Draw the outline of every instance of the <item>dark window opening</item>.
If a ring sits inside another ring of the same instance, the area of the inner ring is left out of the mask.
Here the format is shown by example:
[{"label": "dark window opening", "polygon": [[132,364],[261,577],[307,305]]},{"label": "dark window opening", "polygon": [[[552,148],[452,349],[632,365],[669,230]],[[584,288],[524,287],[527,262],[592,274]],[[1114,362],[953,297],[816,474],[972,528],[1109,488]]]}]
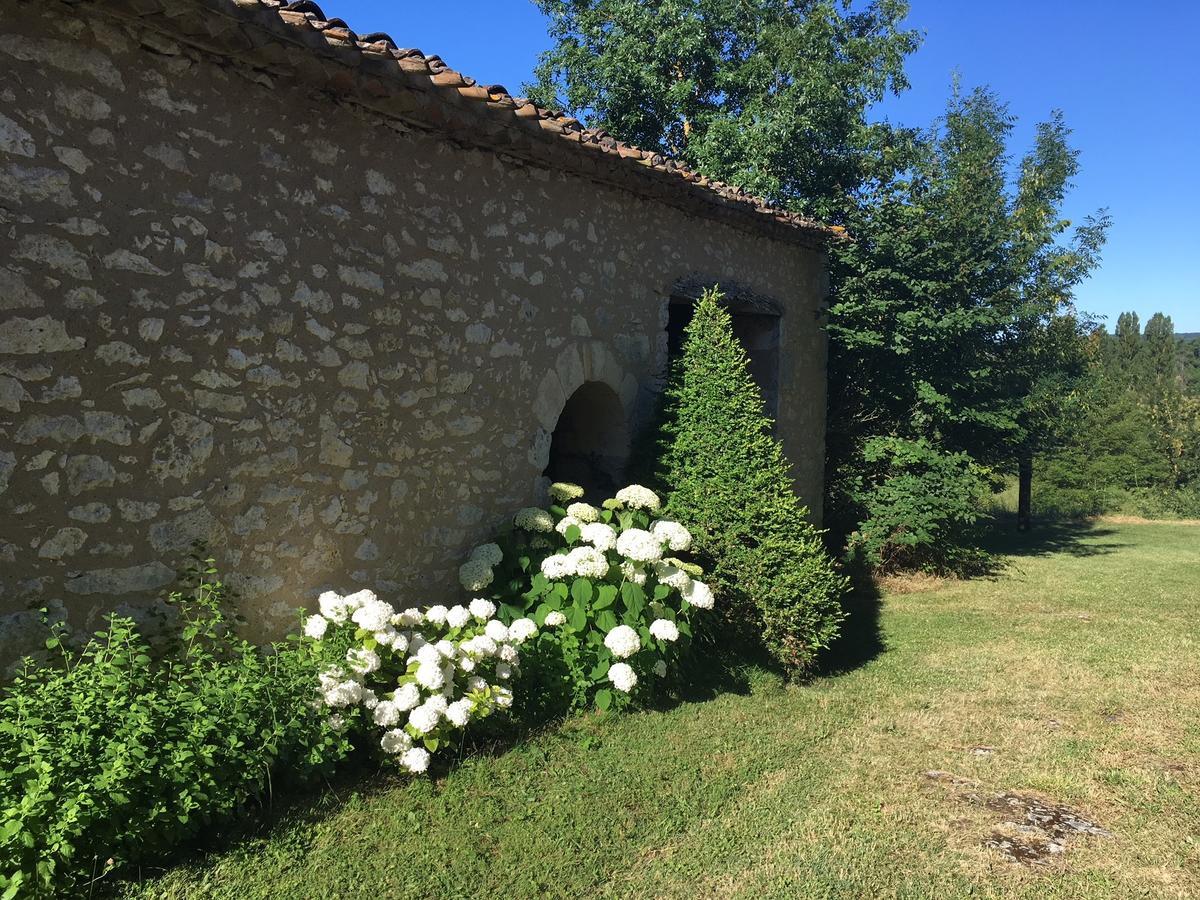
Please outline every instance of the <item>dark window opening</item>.
[{"label": "dark window opening", "polygon": [[576,390],[567,401],[553,433],[548,464],[544,474],[552,481],[572,482],[583,487],[589,500],[597,501],[611,497],[622,485],[630,448],[630,435],[620,398],[607,384],[589,381]]},{"label": "dark window opening", "polygon": [[[773,418],[778,414],[779,394],[780,316],[756,311],[742,311],[735,308],[730,309],[733,332],[747,353],[749,371],[759,389],[764,401],[767,414]],[[667,329],[669,365],[673,365],[682,352],[685,330],[690,323],[694,312],[694,300],[676,297],[670,303]]]}]

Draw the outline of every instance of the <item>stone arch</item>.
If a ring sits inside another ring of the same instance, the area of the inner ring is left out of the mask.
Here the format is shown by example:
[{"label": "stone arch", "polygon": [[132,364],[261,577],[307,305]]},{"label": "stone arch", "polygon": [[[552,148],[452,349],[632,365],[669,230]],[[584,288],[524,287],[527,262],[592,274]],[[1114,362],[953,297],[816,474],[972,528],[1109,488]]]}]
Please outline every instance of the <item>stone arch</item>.
[{"label": "stone arch", "polygon": [[[568,343],[559,353],[552,368],[545,373],[538,386],[534,409],[538,423],[528,461],[536,468],[534,491],[544,501],[549,480],[547,476],[555,432],[570,400],[586,385],[591,385],[575,401],[572,417],[590,408],[606,423],[604,429],[589,438],[602,441],[607,448],[600,455],[609,457],[608,469],[611,477],[621,477],[628,454],[628,445],[621,451],[622,459],[619,466],[614,462],[615,448],[627,441],[634,431],[640,381],[636,376],[626,371],[610,348],[601,340]],[[575,433],[575,441],[588,440],[589,435]]]},{"label": "stone arch", "polygon": [[596,501],[612,496],[623,486],[629,455],[631,439],[629,427],[620,399],[610,386],[600,381],[587,381],[570,395],[552,434],[548,463],[544,475],[551,482],[564,481],[582,485],[588,498]]}]

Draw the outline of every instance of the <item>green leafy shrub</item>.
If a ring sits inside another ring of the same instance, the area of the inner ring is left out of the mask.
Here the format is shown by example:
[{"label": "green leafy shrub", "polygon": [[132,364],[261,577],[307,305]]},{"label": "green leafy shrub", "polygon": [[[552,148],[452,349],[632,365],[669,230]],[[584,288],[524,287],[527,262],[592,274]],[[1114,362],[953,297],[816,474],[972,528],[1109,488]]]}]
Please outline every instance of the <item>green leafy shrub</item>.
[{"label": "green leafy shrub", "polygon": [[658,479],[669,491],[668,512],[691,528],[700,560],[711,571],[714,588],[722,603],[711,639],[718,648],[763,646],[789,673],[801,675],[812,667],[819,652],[837,636],[843,614],[839,602],[847,584],[825,552],[820,533],[807,519],[808,511],[795,494],[789,467],[758,390],[748,371],[746,354],[732,332],[730,315],[718,304],[719,294],[711,290],[701,298],[686,332],[682,355],[671,374],[660,439],[661,458]]},{"label": "green leafy shrub", "polygon": [[234,637],[220,605],[225,592],[209,561],[189,570],[190,587],[171,596],[182,623],[177,643],[158,659],[130,620],[115,616],[78,652],[65,648],[61,634],[48,640],[48,648],[61,653],[61,666],[27,666],[0,695],[0,896],[8,898],[53,890],[66,892],[93,878],[167,848],[235,812],[270,789],[273,776],[302,777],[324,770],[348,749],[314,704],[315,665],[301,646],[277,646],[268,654]]},{"label": "green leafy shrub", "polygon": [[983,514],[986,500],[999,485],[990,470],[975,463],[967,453],[947,453],[923,441],[880,436],[866,441],[863,452],[864,473],[842,482],[850,485],[851,499],[862,509],[862,524],[848,539],[848,552],[862,557],[871,567],[885,571],[900,569],[928,569],[940,571],[960,571],[984,564],[988,556],[972,542],[975,526]]},{"label": "green leafy shrub", "polygon": [[556,484],[551,488],[557,502],[547,510],[529,507],[516,513],[513,526],[493,544],[482,545],[460,571],[463,587],[475,594],[484,591],[499,605],[499,617],[508,623],[531,618],[539,630],[521,649],[522,676],[518,684],[518,706],[528,720],[542,721],[574,711],[618,709],[664,690],[691,642],[693,611],[711,609],[714,599],[697,566],[679,557],[692,547],[689,529],[660,515],[661,501],[653,492],[636,484],[625,488],[598,508],[582,501],[583,490],[576,485]]}]

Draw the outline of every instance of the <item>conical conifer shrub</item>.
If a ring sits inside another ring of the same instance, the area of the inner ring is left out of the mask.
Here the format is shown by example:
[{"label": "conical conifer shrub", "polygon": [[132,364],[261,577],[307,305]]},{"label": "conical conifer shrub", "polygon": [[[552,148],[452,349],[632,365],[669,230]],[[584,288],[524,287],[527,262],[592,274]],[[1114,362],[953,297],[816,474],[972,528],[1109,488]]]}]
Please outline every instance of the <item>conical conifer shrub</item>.
[{"label": "conical conifer shrub", "polygon": [[719,600],[717,645],[743,651],[760,645],[789,673],[800,676],[811,670],[819,653],[837,636],[843,615],[839,601],[847,585],[826,552],[819,531],[808,521],[808,511],[795,493],[788,464],[759,391],[749,372],[746,353],[733,333],[731,317],[719,302],[720,294],[714,289],[703,295],[686,330],[682,354],[670,373],[659,440],[658,483],[667,492],[670,515],[690,528]]}]

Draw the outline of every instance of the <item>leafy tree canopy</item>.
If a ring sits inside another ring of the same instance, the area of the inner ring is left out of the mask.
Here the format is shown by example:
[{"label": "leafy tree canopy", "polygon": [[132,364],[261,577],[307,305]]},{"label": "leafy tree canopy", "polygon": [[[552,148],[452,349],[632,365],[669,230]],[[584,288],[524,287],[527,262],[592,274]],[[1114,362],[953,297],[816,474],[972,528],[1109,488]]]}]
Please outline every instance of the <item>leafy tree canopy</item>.
[{"label": "leafy tree canopy", "polygon": [[920,42],[917,33],[900,27],[909,7],[899,0],[879,0],[862,6],[845,0],[664,0],[650,4],[639,0],[534,0],[547,16],[556,46],[544,54],[528,92],[541,104],[564,108],[624,140],[671,155],[702,172],[799,211],[836,219],[872,164],[865,110],[888,92],[907,88],[902,63]]}]

